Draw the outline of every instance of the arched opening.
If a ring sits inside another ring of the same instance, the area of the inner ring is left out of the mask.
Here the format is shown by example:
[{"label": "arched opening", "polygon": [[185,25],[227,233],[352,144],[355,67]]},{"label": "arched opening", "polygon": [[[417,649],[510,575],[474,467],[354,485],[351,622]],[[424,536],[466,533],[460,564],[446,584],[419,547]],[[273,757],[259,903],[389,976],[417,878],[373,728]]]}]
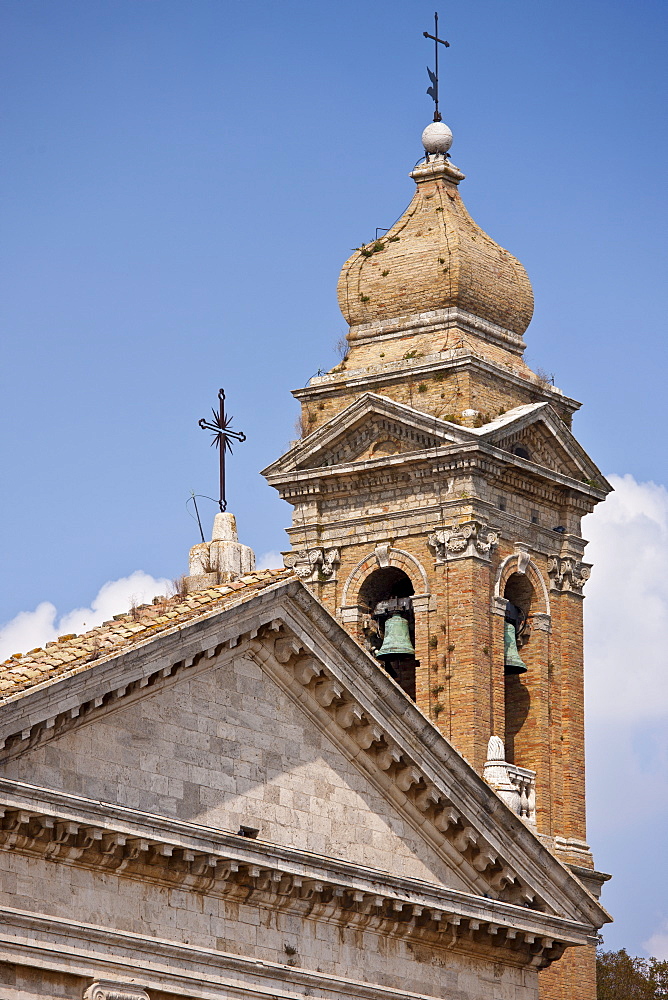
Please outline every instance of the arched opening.
[{"label": "arched opening", "polygon": [[504,597],[512,603],[522,611],[525,617],[531,613],[534,600],[534,590],[526,574],[522,574],[515,572],[509,577],[504,589]]},{"label": "arched opening", "polygon": [[385,567],[373,571],[363,582],[359,592],[359,602],[367,613],[373,614],[378,603],[393,598],[408,598],[415,592],[411,580],[404,571],[395,567]]},{"label": "arched opening", "polygon": [[[526,623],[535,601],[534,590],[527,576],[516,572],[509,577],[504,589],[504,596],[508,602],[504,624],[504,628],[508,629],[510,624],[515,638],[516,650],[509,654],[504,642],[505,731],[506,758],[509,763],[522,764],[517,760],[518,738],[529,714],[531,701],[529,689],[523,679],[528,668],[525,661],[527,651],[523,652],[529,640]],[[515,666],[508,663],[509,659],[515,662]]]},{"label": "arched opening", "polygon": [[414,701],[416,694],[416,674],[417,662],[414,655],[415,635],[414,615],[411,598],[414,593],[414,587],[408,575],[398,567],[383,567],[372,572],[362,583],[358,598],[359,606],[367,618],[365,636],[369,650],[377,657],[379,662]]}]

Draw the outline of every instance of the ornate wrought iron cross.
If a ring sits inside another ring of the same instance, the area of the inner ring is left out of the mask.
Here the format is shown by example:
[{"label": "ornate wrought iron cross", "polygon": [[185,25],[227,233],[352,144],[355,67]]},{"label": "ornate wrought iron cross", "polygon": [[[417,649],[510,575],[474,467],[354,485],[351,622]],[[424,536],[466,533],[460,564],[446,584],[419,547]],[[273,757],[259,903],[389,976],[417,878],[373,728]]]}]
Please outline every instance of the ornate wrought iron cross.
[{"label": "ornate wrought iron cross", "polygon": [[212,408],[213,420],[209,423],[204,417],[198,421],[200,428],[212,431],[214,435],[211,445],[217,447],[219,451],[219,476],[220,480],[219,501],[220,512],[226,511],[225,455],[227,450],[232,453],[231,440],[242,442],[246,440],[246,435],[242,432],[229,430],[233,417],[225,414],[225,394],[222,388],[218,392],[219,409]]},{"label": "ornate wrought iron cross", "polygon": [[433,40],[435,44],[435,70],[433,73],[427,66],[427,71],[432,85],[426,91],[428,95],[432,97],[435,105],[434,118],[435,122],[441,121],[441,115],[439,109],[439,93],[438,44],[442,44],[446,47],[449,47],[449,42],[438,38],[438,13],[435,11],[434,18],[435,26],[433,35],[427,32],[423,32],[423,36]]}]

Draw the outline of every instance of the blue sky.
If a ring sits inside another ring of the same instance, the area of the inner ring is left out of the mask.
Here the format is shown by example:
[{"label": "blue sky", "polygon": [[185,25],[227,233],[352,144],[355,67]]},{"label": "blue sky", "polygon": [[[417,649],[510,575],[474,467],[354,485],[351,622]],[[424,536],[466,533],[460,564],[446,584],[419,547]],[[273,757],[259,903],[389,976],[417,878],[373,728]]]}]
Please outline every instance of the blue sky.
[{"label": "blue sky", "polygon": [[[249,435],[231,462],[229,496],[245,541],[259,553],[285,549],[290,512],[257,474],[293,439],[297,406],[288,392],[336,361],[334,346],[346,329],[334,296],[338,270],[352,249],[399,216],[413,194],[408,172],[421,154],[419,135],[431,116],[425,67],[433,52],[421,33],[432,25],[433,2],[385,0],[255,3],[226,0],[4,0],[0,5],[0,109],[2,125],[0,273],[2,465],[0,536],[7,582],[0,623],[52,601],[59,614],[89,606],[104,584],[140,572],[168,580],[184,573],[197,528],[184,507],[190,491],[215,495],[216,460],[197,424],[224,385],[236,426]],[[613,549],[628,561],[607,563],[606,589],[592,578],[593,634],[606,636],[605,607],[624,608],[626,576],[640,545],[652,573],[651,553],[666,542],[665,353],[666,280],[665,109],[668,15],[664,2],[473,0],[441,9],[441,29],[452,45],[442,60],[441,110],[454,133],[452,160],[468,175],[461,192],[475,220],[526,265],[536,294],[536,314],[527,334],[529,364],[554,373],[557,386],[585,403],[574,430],[603,472],[634,477],[621,492],[629,503],[601,520],[595,544],[604,561]],[[667,887],[634,863],[633,828],[644,819],[630,789],[625,824],[611,825],[613,788],[604,750],[615,731],[627,787],[644,783],[653,797],[651,829],[643,829],[643,854],[659,851],[668,813],[661,775],[668,707],[620,718],[613,708],[591,714],[590,835],[600,867],[617,872],[604,897],[618,919],[605,941],[638,952],[668,919]],[[661,638],[665,592],[658,582],[645,601],[659,609],[652,657]],[[659,662],[646,679],[648,700],[666,679]],[[592,666],[592,676],[630,668],[617,647],[617,664]],[[637,616],[630,627],[635,643],[642,628]]]}]

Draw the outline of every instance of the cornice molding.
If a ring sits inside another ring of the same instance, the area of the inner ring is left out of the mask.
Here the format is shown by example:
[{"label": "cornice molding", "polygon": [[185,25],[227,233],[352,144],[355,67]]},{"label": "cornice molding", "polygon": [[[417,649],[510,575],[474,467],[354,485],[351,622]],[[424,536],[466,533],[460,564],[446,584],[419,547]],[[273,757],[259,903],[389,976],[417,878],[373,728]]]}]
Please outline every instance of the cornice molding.
[{"label": "cornice molding", "polygon": [[300,401],[348,393],[379,392],[379,386],[405,381],[407,376],[419,380],[441,373],[470,368],[526,392],[528,390],[544,401],[564,406],[571,414],[581,407],[581,403],[562,393],[554,387],[528,380],[513,370],[497,364],[467,349],[461,350],[457,349],[429,355],[423,358],[370,366],[366,368],[335,371],[322,376],[312,378],[307,386],[292,391],[292,395]]},{"label": "cornice molding", "polygon": [[[218,1000],[231,997],[241,1000],[286,1000],[290,997],[312,994],[327,1000],[436,1000],[435,997],[308,969],[251,958],[214,949],[94,925],[75,920],[41,915],[6,907],[0,909],[0,960],[97,980],[109,977],[139,979],[149,995],[153,991],[201,1000]],[[521,936],[517,954],[511,952],[515,965],[528,965],[539,969],[559,957],[563,950],[548,937],[537,937],[532,942]],[[458,924],[443,934],[441,947],[450,948],[460,934],[468,950],[475,949],[478,939],[495,936],[493,925],[488,925],[488,934],[474,923],[460,931]]]},{"label": "cornice molding", "polygon": [[486,947],[518,949],[522,942],[548,936],[556,949],[581,944],[591,930],[586,924],[410,878],[400,877],[358,865],[260,841],[249,842],[242,837],[121,807],[107,809],[103,803],[5,780],[0,785],[3,818],[0,848],[16,854],[106,873],[267,908],[289,910],[304,919],[344,921],[351,927],[371,927],[385,934],[422,939],[438,946],[444,932],[454,935],[452,943],[474,923],[479,931],[493,925]]},{"label": "cornice molding", "polygon": [[361,345],[399,338],[403,339],[411,335],[439,334],[446,336],[452,328],[508,350],[520,357],[527,346],[521,335],[459,308],[455,307],[446,308],[393,317],[352,326],[348,335],[351,345]]},{"label": "cornice molding", "polygon": [[484,440],[473,439],[435,447],[359,461],[347,461],[342,464],[276,471],[267,475],[268,483],[278,490],[280,497],[292,503],[303,497],[311,499],[325,495],[333,496],[358,493],[380,488],[410,486],[418,476],[425,485],[438,484],[443,477],[480,475],[502,488],[528,495],[541,495],[554,502],[563,502],[566,498],[582,514],[589,513],[609,492],[514,455]]}]

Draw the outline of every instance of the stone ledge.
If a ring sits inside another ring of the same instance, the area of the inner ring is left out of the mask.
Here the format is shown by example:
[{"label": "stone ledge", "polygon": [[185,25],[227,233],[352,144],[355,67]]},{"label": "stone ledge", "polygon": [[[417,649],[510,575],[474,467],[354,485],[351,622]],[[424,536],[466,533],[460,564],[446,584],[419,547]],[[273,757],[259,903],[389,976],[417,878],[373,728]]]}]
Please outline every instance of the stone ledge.
[{"label": "stone ledge", "polygon": [[[326,1000],[353,998],[360,1000],[439,1000],[435,997],[376,984],[205,948],[64,919],[45,916],[8,908],[1,908],[2,926],[0,930],[0,960],[95,979],[103,968],[105,976],[140,979],[146,989],[201,1000],[218,1000],[230,998],[266,1000],[286,1000],[310,994]],[[86,943],[78,946],[71,942],[78,940]]]}]

